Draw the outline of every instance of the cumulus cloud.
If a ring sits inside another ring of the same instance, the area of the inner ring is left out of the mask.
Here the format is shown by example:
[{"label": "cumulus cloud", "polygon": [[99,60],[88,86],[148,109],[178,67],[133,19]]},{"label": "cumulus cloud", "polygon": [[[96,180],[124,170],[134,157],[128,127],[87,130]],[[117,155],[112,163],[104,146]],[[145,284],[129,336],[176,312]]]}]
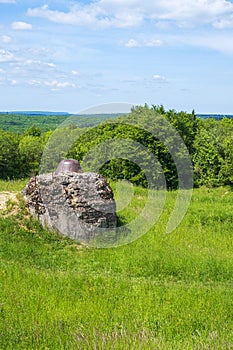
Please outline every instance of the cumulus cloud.
[{"label": "cumulus cloud", "polygon": [[81,6],[82,5],[74,5],[68,12],[64,12],[56,10],[50,10],[47,4],[43,6],[38,8],[29,8],[27,14],[30,16],[46,18],[47,19],[54,22],[65,24],[84,26],[90,26],[111,27],[109,26],[122,27],[133,26],[142,23],[143,18],[140,12],[136,13],[131,13],[127,11],[122,11],[115,13],[110,12],[106,10],[104,6],[102,6],[101,1],[97,2],[94,2],[90,4]]},{"label": "cumulus cloud", "polygon": [[13,22],[11,25],[12,29],[17,30],[30,30],[32,29],[32,25],[28,23],[19,21],[15,21],[17,22]]},{"label": "cumulus cloud", "polygon": [[206,23],[218,27],[228,26],[233,14],[233,3],[229,0],[185,0],[157,0],[158,1],[145,0],[142,2],[138,0],[107,0],[97,0],[89,4],[77,5],[72,6],[68,11],[51,10],[48,5],[37,8],[31,8],[27,11],[29,16],[42,17],[54,22],[66,24],[85,26],[122,27],[138,26],[147,20],[161,23],[164,21],[173,21],[179,26],[184,26],[185,24]]}]

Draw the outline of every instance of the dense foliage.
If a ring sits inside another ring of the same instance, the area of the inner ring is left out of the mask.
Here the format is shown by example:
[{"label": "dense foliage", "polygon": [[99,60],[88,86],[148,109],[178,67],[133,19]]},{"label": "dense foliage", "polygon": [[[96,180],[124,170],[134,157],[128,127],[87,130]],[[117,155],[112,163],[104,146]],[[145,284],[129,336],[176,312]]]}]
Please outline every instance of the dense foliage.
[{"label": "dense foliage", "polygon": [[198,133],[194,143],[195,151],[193,157],[194,168],[197,185],[217,186],[220,185],[233,185],[233,119],[224,118],[220,122],[213,119],[199,120]]},{"label": "dense foliage", "polygon": [[[176,162],[173,155],[178,155],[182,162],[187,156],[187,150],[193,163],[194,175],[194,182],[196,186],[205,185],[210,186],[229,185],[233,186],[233,119],[224,118],[220,120],[196,118],[195,113],[177,112],[173,110],[165,111],[162,105],[149,107],[147,105],[134,107],[129,115],[123,116],[107,121],[97,126],[79,129],[77,120],[68,119],[69,123],[64,124],[54,132],[44,132],[37,126],[32,126],[20,135],[0,130],[0,178],[21,178],[30,176],[39,172],[42,154],[43,154],[42,171],[53,171],[61,158],[72,157],[82,162],[86,169],[97,169],[104,175],[113,180],[122,179],[127,179],[138,185],[147,186],[147,180],[145,175],[150,168],[155,169],[153,176],[157,184],[162,184],[165,175],[167,187],[171,189],[177,188],[178,180]],[[128,157],[128,153],[134,148],[134,154],[136,146],[137,157]],[[181,136],[187,149],[180,143],[179,136]],[[109,151],[114,146],[114,155]],[[168,128],[168,123],[175,129]],[[47,142],[52,134],[49,143]]]},{"label": "dense foliage", "polygon": [[[172,154],[178,154],[181,159],[185,159],[185,149],[179,139],[179,134],[169,127],[170,124],[177,128],[184,140],[189,151],[192,152],[194,138],[196,130],[196,120],[194,114],[178,113],[170,110],[168,115],[161,107],[153,107],[151,108],[138,106],[132,109],[130,115],[107,122],[95,128],[90,129],[77,140],[67,155],[80,160],[84,158],[87,169],[99,169],[99,165],[103,164],[99,171],[104,175],[114,180],[121,179],[126,179],[137,185],[147,186],[147,180],[145,174],[149,174],[152,178],[153,182],[160,188],[163,184],[163,175],[165,176],[167,187],[173,189],[177,187],[178,179],[176,166]],[[113,143],[113,152],[107,152]],[[104,162],[108,157],[112,158],[104,164]],[[111,140],[116,140],[116,142],[107,142]],[[170,123],[165,123],[166,119]],[[133,144],[130,140],[134,140]],[[100,145],[97,149],[96,145]],[[87,158],[84,157],[88,154]]]},{"label": "dense foliage", "polygon": [[0,179],[15,178],[22,178],[32,176],[38,173],[40,163],[43,150],[49,135],[49,133],[42,134],[39,128],[31,127],[21,136],[1,130],[0,131]]}]

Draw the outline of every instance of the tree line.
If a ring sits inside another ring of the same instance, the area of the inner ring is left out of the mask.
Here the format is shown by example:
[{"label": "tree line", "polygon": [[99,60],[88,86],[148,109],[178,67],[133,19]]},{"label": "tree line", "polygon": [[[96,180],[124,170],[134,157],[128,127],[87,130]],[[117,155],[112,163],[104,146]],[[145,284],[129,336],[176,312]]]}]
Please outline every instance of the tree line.
[{"label": "tree line", "polygon": [[[138,185],[147,186],[147,170],[155,169],[152,176],[157,184],[163,183],[165,177],[168,189],[176,189],[178,185],[178,180],[177,166],[174,154],[178,155],[181,161],[187,157],[187,149],[193,169],[195,186],[215,186],[228,185],[233,186],[233,119],[224,118],[219,120],[209,118],[205,119],[197,118],[194,111],[189,113],[183,111],[165,110],[163,106],[151,106],[134,106],[129,114],[105,121],[101,124],[90,128],[81,128],[73,123],[69,125],[65,124],[55,131],[43,132],[39,127],[33,126],[28,129],[21,135],[2,130],[0,130],[0,178],[5,179],[22,178],[36,175],[40,171],[54,171],[60,159],[69,157],[74,158],[85,164],[86,170],[96,168],[105,176],[113,180],[126,179]],[[114,147],[115,159],[106,153],[108,146]],[[134,146],[134,153],[136,148],[136,156],[127,158],[127,153],[132,149],[132,141]],[[67,140],[74,140],[67,150]],[[179,140],[179,134],[183,140],[186,151]],[[41,169],[41,158],[43,154],[43,160]],[[51,158],[51,148],[53,154]],[[52,140],[49,144],[48,140]]]}]

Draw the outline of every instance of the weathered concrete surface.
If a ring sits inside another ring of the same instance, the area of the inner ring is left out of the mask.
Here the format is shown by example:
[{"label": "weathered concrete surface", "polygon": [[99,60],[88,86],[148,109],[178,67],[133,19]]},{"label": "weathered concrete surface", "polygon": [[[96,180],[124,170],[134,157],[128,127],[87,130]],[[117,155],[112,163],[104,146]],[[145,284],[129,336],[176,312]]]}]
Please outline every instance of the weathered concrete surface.
[{"label": "weathered concrete surface", "polygon": [[112,190],[104,178],[100,174],[94,173],[81,173],[70,172],[66,173],[52,174],[53,173],[39,175],[31,179],[23,191],[24,197],[28,205],[30,212],[38,217],[43,226],[56,229],[60,233],[74,239],[87,243],[93,240],[96,236],[100,235],[107,230],[114,231],[116,228],[116,205],[113,196]]}]

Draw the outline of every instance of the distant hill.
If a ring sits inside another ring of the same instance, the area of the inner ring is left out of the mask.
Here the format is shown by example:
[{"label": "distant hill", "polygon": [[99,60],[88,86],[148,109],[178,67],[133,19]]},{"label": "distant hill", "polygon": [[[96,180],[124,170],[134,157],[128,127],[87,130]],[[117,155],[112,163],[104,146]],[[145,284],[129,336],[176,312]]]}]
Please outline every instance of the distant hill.
[{"label": "distant hill", "polygon": [[46,116],[51,115],[68,116],[72,114],[65,112],[60,112],[42,111],[11,111],[9,112],[0,112],[0,114],[11,115],[39,115]]},{"label": "distant hill", "polygon": [[233,118],[233,115],[225,114],[226,115],[222,114],[197,114],[196,116],[202,119],[212,118],[215,119],[220,120],[224,118],[231,118],[229,119]]}]

